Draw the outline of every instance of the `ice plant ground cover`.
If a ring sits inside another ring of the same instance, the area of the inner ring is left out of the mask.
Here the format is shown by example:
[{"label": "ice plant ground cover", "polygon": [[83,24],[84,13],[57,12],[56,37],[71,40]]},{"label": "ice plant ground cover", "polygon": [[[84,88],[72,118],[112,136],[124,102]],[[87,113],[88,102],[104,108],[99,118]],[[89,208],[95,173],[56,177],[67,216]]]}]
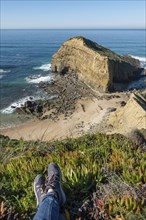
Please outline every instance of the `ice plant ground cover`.
[{"label": "ice plant ground cover", "polygon": [[63,176],[63,186],[67,197],[67,201],[65,211],[67,219],[126,219],[130,220],[135,219],[146,219],[146,160],[145,143],[136,145],[122,135],[113,135],[109,136],[97,133],[90,135],[86,135],[76,139],[67,139],[62,141],[46,142],[37,141],[33,142],[31,141],[27,142],[23,140],[14,140],[1,136],[0,139],[1,144],[0,165],[0,215],[0,219],[31,219],[35,212],[36,201],[33,189],[33,180],[37,174],[42,173],[47,177],[47,167],[50,162],[56,162],[61,168]]}]

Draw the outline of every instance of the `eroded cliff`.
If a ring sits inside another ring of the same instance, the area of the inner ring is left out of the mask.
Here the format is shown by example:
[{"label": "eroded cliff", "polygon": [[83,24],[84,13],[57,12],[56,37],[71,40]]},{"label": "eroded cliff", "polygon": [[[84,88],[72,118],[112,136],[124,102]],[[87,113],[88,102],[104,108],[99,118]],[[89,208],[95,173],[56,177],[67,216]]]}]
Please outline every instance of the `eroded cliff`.
[{"label": "eroded cliff", "polygon": [[69,72],[73,72],[77,74],[79,78],[89,85],[93,88],[105,92],[107,92],[113,89],[113,84],[116,82],[128,82],[132,79],[136,77],[140,74],[141,70],[139,61],[134,59],[130,57],[129,59],[121,56],[117,54],[106,48],[105,48],[98,44],[83,37],[75,37],[70,39],[63,44],[58,51],[52,58],[51,66],[52,72],[60,73],[65,74]]},{"label": "eroded cliff", "polygon": [[113,126],[113,132],[120,133],[125,135],[135,129],[146,129],[146,101],[144,97],[139,94],[131,94],[130,98],[126,105],[118,111],[114,112],[112,112],[108,120],[108,123]]}]

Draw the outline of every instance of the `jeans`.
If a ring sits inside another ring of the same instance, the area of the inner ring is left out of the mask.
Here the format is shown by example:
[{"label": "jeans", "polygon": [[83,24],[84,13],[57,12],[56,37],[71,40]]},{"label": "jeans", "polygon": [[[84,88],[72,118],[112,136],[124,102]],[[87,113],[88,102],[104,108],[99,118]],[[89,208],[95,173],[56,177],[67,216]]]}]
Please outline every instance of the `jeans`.
[{"label": "jeans", "polygon": [[60,214],[60,209],[58,199],[56,193],[52,192],[48,193],[43,199],[42,202],[39,207],[36,214],[33,219],[34,220],[65,220],[64,216]]}]

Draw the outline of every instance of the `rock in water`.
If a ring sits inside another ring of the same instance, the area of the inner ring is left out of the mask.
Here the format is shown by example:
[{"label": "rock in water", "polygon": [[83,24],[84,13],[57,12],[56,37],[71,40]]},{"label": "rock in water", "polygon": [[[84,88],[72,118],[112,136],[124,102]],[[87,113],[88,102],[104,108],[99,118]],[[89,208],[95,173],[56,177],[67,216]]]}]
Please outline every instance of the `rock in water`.
[{"label": "rock in water", "polygon": [[[83,37],[74,37],[65,42],[58,51],[52,58],[51,66],[52,72],[60,73],[65,74],[69,72],[73,72],[77,74],[79,78],[89,85],[93,88],[105,92],[107,92],[113,89],[114,83],[119,82],[128,82],[132,79],[137,77],[141,73],[140,62],[138,66],[138,61],[131,57],[129,58],[123,57],[115,53],[108,49],[101,46],[94,42]],[[137,65],[133,65],[134,62]]]}]

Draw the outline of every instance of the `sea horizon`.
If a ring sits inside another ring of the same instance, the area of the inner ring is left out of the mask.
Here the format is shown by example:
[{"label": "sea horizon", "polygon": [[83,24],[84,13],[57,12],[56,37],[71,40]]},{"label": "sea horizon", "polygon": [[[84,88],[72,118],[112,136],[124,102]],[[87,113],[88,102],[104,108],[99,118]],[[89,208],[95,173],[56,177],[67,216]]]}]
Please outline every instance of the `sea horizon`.
[{"label": "sea horizon", "polygon": [[0,28],[0,30],[146,30],[146,28]]}]

